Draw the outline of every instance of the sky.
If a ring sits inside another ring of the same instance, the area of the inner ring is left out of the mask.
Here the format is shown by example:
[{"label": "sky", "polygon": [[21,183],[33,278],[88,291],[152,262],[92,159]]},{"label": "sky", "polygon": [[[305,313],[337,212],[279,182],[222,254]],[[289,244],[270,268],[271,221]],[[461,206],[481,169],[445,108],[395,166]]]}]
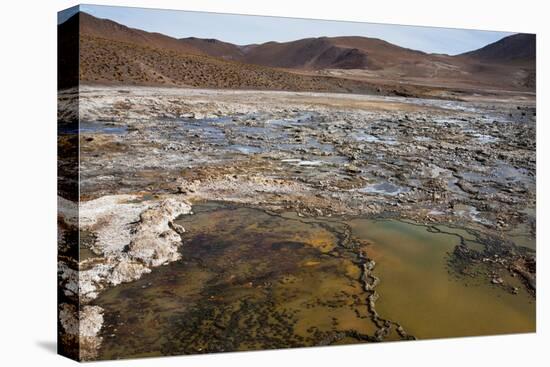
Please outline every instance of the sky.
[{"label": "sky", "polygon": [[[177,38],[193,37],[204,38],[212,38],[240,45],[268,42],[272,41],[283,42],[312,37],[353,36],[361,36],[379,38],[399,46],[431,53],[440,53],[453,55],[477,49],[514,33],[472,30],[353,22],[318,20],[276,17],[227,14],[188,11],[90,5],[80,5],[80,10],[100,18],[106,18],[130,27],[152,32],[157,32]],[[62,23],[77,11],[79,7],[74,7],[58,14],[58,23]]]}]

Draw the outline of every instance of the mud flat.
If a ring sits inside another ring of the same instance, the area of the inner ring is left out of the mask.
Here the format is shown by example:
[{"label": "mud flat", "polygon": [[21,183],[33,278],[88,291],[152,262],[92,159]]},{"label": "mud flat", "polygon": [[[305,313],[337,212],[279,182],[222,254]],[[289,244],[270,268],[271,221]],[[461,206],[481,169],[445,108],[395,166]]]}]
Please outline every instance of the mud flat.
[{"label": "mud flat", "polygon": [[[77,294],[95,321],[87,359],[285,347],[388,340],[534,331],[534,301],[536,292],[535,221],[535,129],[536,111],[534,97],[527,94],[482,100],[451,101],[341,94],[83,86],[80,91],[81,225],[81,254],[80,263],[61,269],[68,298]],[[74,234],[76,223],[69,210],[59,218],[61,238]],[[78,288],[68,269],[86,270]],[[60,126],[69,136],[74,125]],[[237,233],[246,233],[244,241],[236,241]],[[62,110],[59,117],[68,119],[70,113]],[[451,313],[457,322],[442,320]],[[410,287],[403,287],[406,279],[412,280]]]}]

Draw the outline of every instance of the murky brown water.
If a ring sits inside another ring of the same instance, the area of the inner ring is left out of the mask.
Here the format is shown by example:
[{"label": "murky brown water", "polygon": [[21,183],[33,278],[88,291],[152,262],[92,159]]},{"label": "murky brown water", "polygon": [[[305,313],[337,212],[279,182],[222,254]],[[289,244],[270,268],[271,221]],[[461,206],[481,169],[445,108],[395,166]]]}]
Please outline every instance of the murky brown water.
[{"label": "murky brown water", "polygon": [[[376,309],[381,318],[401,324],[408,334],[421,338],[524,332],[535,331],[535,299],[522,291],[516,296],[479,279],[455,279],[446,271],[447,255],[459,241],[455,235],[428,232],[425,227],[392,220],[353,219],[343,222],[328,218],[324,220],[300,218],[293,213],[274,215],[261,210],[205,204],[194,207],[195,214],[183,217],[179,222],[188,230],[182,249],[183,260],[156,269],[136,282],[121,285],[103,292],[95,303],[104,307],[106,320],[100,359],[293,347],[373,341],[378,327],[369,313],[365,291],[361,282],[360,252],[364,252],[377,263],[373,273],[380,279]],[[351,247],[341,246],[350,234],[369,243],[358,241]],[[383,340],[399,340],[401,335],[393,331]]]},{"label": "murky brown water", "polygon": [[[377,262],[375,273],[381,280],[377,290],[381,296],[377,303],[377,311],[399,321],[408,332],[420,338],[434,338],[530,332],[535,331],[535,299],[526,292],[519,279],[510,277],[505,278],[507,284],[520,288],[517,295],[511,294],[491,284],[486,277],[474,278],[457,278],[450,275],[445,262],[449,254],[459,242],[459,238],[446,234],[430,233],[423,227],[398,221],[354,219],[350,221],[355,235],[373,241],[367,254]],[[464,231],[441,226],[443,230],[459,234],[469,239],[468,243],[469,247],[480,246]]]}]

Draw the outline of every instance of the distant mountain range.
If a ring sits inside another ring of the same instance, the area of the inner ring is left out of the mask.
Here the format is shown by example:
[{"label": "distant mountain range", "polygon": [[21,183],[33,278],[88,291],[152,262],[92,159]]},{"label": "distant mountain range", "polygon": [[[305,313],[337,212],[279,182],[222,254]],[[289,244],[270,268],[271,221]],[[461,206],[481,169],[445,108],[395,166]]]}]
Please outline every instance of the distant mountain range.
[{"label": "distant mountain range", "polygon": [[309,38],[288,42],[271,42],[241,46],[214,39],[188,38],[178,39],[161,34],[130,28],[110,20],[97,18],[81,12],[59,25],[59,41],[65,43],[75,29],[79,29],[80,47],[80,79],[85,82],[166,85],[223,88],[244,88],[357,92],[377,92],[387,94],[422,94],[434,86],[444,88],[487,88],[535,91],[535,35],[525,34],[512,35],[482,48],[456,56],[430,54],[397,46],[379,39],[355,36]]}]

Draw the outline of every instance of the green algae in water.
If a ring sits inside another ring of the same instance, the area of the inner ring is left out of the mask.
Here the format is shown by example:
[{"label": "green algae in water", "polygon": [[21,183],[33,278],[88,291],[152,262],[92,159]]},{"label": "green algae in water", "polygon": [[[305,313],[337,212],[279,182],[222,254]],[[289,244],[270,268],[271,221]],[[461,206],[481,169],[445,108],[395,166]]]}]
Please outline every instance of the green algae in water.
[{"label": "green algae in water", "polygon": [[219,207],[215,205],[194,207],[195,214],[183,217],[177,222],[187,229],[182,248],[182,260],[157,268],[137,281],[112,288],[101,294],[95,303],[104,308],[106,320],[99,359],[103,359],[292,347],[319,345],[342,339],[348,334],[373,335],[377,328],[366,315],[365,297],[359,281],[360,272],[354,261],[356,257],[338,252],[336,234],[325,226],[279,217],[257,209]]},{"label": "green algae in water", "polygon": [[[108,359],[215,352],[265,349],[365,342],[378,330],[369,316],[366,294],[362,287],[357,251],[366,251],[377,263],[373,273],[382,280],[376,289],[380,296],[375,308],[382,318],[400,323],[409,334],[421,339],[425,338],[534,331],[535,315],[534,299],[523,291],[513,296],[485,281],[457,280],[449,275],[446,267],[448,253],[458,244],[458,236],[427,232],[426,227],[390,220],[353,219],[343,222],[336,218],[326,219],[301,218],[292,213],[274,215],[254,208],[234,207],[213,203],[194,205],[194,215],[184,216],[177,221],[187,229],[183,239],[182,260],[157,268],[137,281],[111,288],[102,293],[94,303],[105,309],[105,322],[99,359]],[[339,246],[339,240],[345,228],[351,229],[352,236],[369,241],[370,245],[352,250]],[[384,340],[398,340],[400,336],[393,334]]]}]

